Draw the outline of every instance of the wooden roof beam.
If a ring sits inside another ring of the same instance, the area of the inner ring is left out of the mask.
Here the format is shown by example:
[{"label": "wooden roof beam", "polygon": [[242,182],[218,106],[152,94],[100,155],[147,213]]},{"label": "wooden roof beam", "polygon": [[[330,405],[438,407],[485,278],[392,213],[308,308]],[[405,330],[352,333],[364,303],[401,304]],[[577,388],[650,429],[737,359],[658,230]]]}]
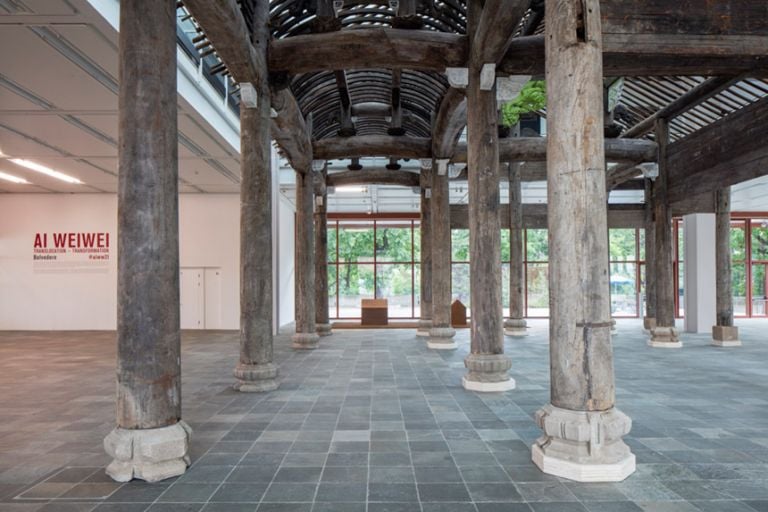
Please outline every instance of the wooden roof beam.
[{"label": "wooden roof beam", "polygon": [[322,139],[313,141],[313,153],[315,158],[328,160],[359,157],[378,156],[398,158],[431,158],[431,139],[418,137],[374,135],[344,138],[338,137]]},{"label": "wooden roof beam", "polygon": [[405,135],[405,131],[402,127],[402,118],[401,85],[401,69],[392,69],[392,76],[391,99],[391,115],[390,128],[388,128],[387,133],[392,136],[400,136]]},{"label": "wooden roof beam", "polygon": [[396,171],[378,168],[379,169],[368,169],[357,171],[345,171],[328,174],[326,181],[326,186],[374,185],[391,185],[407,187],[419,187],[419,174],[407,171]]},{"label": "wooden roof beam", "polygon": [[474,38],[470,46],[470,61],[480,68],[487,63],[497,64],[505,55],[512,41],[514,30],[530,5],[531,0],[486,0],[483,6],[481,16],[476,28]]},{"label": "wooden roof beam", "polygon": [[[239,83],[255,83],[267,73],[267,64],[250,43],[250,36],[239,8],[235,0],[185,0],[184,4],[204,32],[235,81]],[[277,117],[272,119],[271,135],[281,148],[294,169],[303,173],[311,169],[312,154],[311,137],[305,121],[295,99],[289,90],[283,89],[278,91],[272,90],[271,95],[272,108],[278,113]]]},{"label": "wooden roof beam", "polygon": [[340,101],[340,128],[337,134],[342,137],[350,137],[356,135],[356,129],[352,119],[352,104],[349,92],[346,73],[344,70],[338,70],[334,73],[338,89]]}]

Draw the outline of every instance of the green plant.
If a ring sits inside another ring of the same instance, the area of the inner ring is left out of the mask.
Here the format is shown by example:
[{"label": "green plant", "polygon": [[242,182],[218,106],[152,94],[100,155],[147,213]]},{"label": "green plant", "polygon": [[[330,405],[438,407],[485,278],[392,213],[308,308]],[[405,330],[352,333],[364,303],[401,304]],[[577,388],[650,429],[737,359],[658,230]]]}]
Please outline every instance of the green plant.
[{"label": "green plant", "polygon": [[518,123],[521,115],[540,110],[546,106],[546,87],[544,81],[534,80],[526,84],[515,99],[502,105],[502,125],[510,127]]}]

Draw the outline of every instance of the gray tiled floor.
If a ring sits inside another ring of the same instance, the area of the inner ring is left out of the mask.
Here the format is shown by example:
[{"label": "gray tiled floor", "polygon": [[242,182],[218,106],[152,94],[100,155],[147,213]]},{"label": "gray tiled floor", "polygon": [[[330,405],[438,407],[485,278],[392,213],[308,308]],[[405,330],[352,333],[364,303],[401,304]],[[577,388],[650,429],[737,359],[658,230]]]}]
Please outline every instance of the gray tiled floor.
[{"label": "gray tiled floor", "polygon": [[237,333],[184,333],[184,418],[194,427],[193,465],[184,476],[161,484],[115,484],[102,473],[107,461],[100,444],[113,423],[114,333],[0,333],[0,511],[127,512],[141,511],[478,512],[768,511],[768,321],[741,321],[744,347],[735,349],[710,348],[707,336],[685,335],[683,350],[648,349],[637,320],[620,321],[615,343],[618,405],[635,420],[628,440],[639,461],[636,474],[619,484],[578,484],[543,475],[531,464],[529,446],[539,433],[531,414],[548,400],[547,323],[534,321],[529,338],[506,341],[518,389],[504,394],[479,395],[464,391],[459,384],[468,347],[468,331],[460,331],[458,351],[432,352],[408,330],[338,332],[314,352],[291,352],[288,335],[277,339],[276,357],[281,366],[281,390],[265,395],[243,395],[230,390],[231,370],[237,358]]}]

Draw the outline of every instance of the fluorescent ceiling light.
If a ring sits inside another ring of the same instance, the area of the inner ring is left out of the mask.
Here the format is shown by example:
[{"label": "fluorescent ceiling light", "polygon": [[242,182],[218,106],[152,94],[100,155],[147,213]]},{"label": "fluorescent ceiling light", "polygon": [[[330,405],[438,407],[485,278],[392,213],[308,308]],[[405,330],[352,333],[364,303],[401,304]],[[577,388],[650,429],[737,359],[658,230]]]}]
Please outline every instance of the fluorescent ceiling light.
[{"label": "fluorescent ceiling light", "polygon": [[367,192],[367,187],[363,186],[337,186],[334,191],[338,193],[338,192],[345,193],[363,193]]},{"label": "fluorescent ceiling light", "polygon": [[55,170],[49,168],[35,162],[23,159],[14,158],[9,160],[18,165],[63,181],[74,184],[82,184],[83,182],[78,179]]},{"label": "fluorescent ceiling light", "polygon": [[20,184],[29,184],[29,182],[22,178],[15,176],[2,172],[0,172],[0,179],[2,179],[13,183]]}]

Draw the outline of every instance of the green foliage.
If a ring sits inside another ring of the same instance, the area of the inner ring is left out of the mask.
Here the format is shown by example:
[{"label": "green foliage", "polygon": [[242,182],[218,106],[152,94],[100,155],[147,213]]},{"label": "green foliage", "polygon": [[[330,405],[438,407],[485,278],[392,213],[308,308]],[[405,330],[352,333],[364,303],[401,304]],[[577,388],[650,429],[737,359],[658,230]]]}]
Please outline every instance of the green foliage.
[{"label": "green foliage", "polygon": [[505,103],[502,107],[502,125],[510,127],[518,123],[521,115],[533,112],[540,110],[546,106],[546,87],[544,81],[533,80],[527,83],[522,89],[517,98],[509,102]]}]

